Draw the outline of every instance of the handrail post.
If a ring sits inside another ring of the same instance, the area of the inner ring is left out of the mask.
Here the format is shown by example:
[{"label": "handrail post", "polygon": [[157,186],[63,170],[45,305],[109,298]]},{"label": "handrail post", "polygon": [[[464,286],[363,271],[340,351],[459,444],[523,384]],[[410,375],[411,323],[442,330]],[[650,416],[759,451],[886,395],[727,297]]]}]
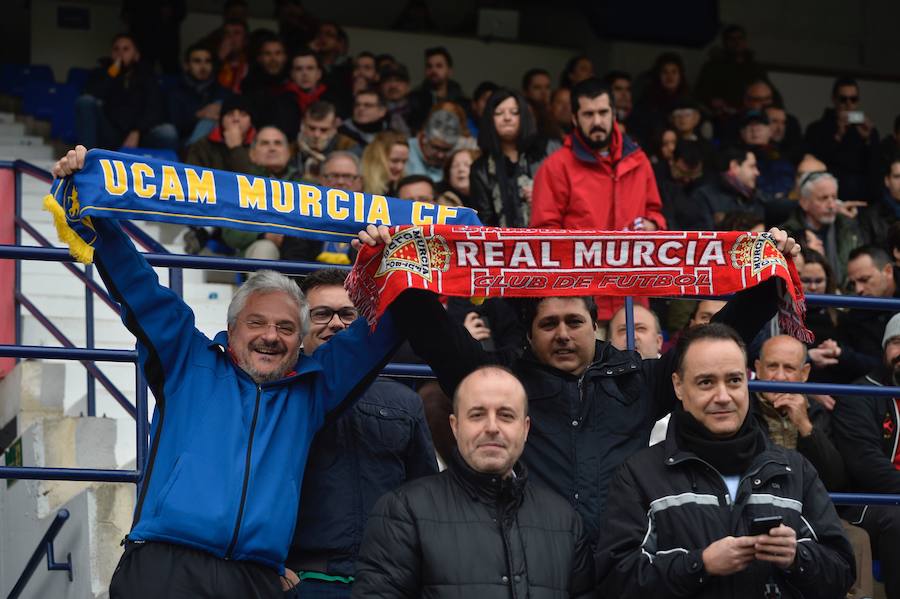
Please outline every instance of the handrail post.
[{"label": "handrail post", "polygon": [[[634,301],[632,296],[626,296],[625,301],[626,335],[627,347],[628,351],[633,351],[635,348],[634,321]],[[611,342],[611,338],[607,340]]]},{"label": "handrail post", "polygon": [[183,298],[183,270],[178,267],[171,267],[168,269],[169,275],[169,287],[179,298]]},{"label": "handrail post", "polygon": [[68,570],[70,583],[73,579],[71,563],[71,554],[69,554],[67,563],[57,563],[53,558],[53,543],[62,526],[70,516],[69,511],[64,508],[58,511],[52,523],[38,544],[28,561],[23,571],[7,598],[8,599],[17,599],[22,593],[45,553],[47,554],[48,570]]},{"label": "handrail post", "polygon": [[[93,293],[90,287],[85,285],[85,317],[86,347],[93,350],[95,346],[94,310]],[[87,416],[92,417],[96,416],[96,388],[95,379],[90,369],[86,369],[87,394],[86,398],[87,408]],[[88,280],[93,280],[93,265],[85,265],[84,273]]]}]

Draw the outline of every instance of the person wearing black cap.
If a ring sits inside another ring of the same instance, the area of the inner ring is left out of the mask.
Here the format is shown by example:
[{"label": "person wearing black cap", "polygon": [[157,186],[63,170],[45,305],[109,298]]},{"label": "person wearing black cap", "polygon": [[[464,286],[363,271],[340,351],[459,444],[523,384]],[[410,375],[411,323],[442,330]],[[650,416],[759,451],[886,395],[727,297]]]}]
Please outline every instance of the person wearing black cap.
[{"label": "person wearing black cap", "polygon": [[409,136],[411,132],[409,121],[411,109],[408,96],[410,91],[410,77],[407,69],[403,64],[387,62],[380,69],[378,79],[378,88],[387,105],[387,114],[386,118],[390,125],[390,128]]},{"label": "person wearing black cap", "polygon": [[795,166],[783,156],[781,150],[772,142],[772,131],[769,118],[766,112],[758,110],[747,110],[742,117],[740,123],[739,134],[742,142],[755,153],[760,174],[757,183],[759,189],[777,199],[784,198],[793,189],[795,176]]},{"label": "person wearing black cap", "polygon": [[220,113],[219,123],[207,137],[196,142],[188,148],[186,163],[215,169],[239,172],[248,172],[253,169],[249,154],[249,147],[256,133],[251,120],[251,112],[246,99],[238,94],[230,97],[224,101]]},{"label": "person wearing black cap", "polygon": [[[217,125],[210,134],[189,146],[187,152],[186,163],[214,169],[248,173],[256,170],[250,158],[250,146],[256,134],[251,120],[249,103],[246,98],[240,95],[234,95],[224,100],[220,112],[220,117]],[[196,254],[203,250],[210,238],[221,239],[221,231],[216,228],[209,230],[203,227],[189,227],[185,237],[185,252]]]}]

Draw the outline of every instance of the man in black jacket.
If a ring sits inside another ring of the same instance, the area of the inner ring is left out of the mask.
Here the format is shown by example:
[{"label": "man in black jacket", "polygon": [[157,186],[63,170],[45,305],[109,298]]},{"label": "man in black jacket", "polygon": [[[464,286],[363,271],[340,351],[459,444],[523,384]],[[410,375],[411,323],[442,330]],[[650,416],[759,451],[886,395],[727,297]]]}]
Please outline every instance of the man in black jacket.
[{"label": "man in black jacket", "polygon": [[[654,423],[672,410],[675,402],[671,381],[675,357],[670,351],[658,359],[643,360],[637,352],[620,351],[608,342],[595,340],[596,308],[591,297],[547,297],[525,300],[523,319],[529,344],[523,355],[502,359],[523,383],[529,398],[532,430],[522,457],[533,477],[567,499],[583,519],[590,540],[597,539],[606,502],[608,484],[616,468],[627,458],[647,446]],[[499,360],[490,356],[462,325],[452,321],[435,295],[411,289],[395,299],[397,321],[415,352],[431,366],[448,396],[452,396],[461,379],[480,366]],[[763,325],[776,314],[776,282],[772,280],[740,293],[714,317],[736,327],[746,342],[751,342]],[[389,242],[388,228],[369,226],[359,237],[364,243]],[[800,251],[798,245],[782,231],[772,229],[778,247],[787,257]]]},{"label": "man in black jacket", "polygon": [[[745,346],[734,330],[717,322],[688,329],[679,341],[672,383],[680,403],[673,413],[666,440],[633,456],[620,468],[610,486],[610,503],[598,550],[602,590],[610,597],[670,596],[685,597],[716,597],[843,598],[854,579],[854,558],[833,505],[813,466],[799,454],[771,444],[749,409]],[[765,517],[779,517],[778,522],[768,521],[757,528],[753,521]]]},{"label": "man in black jacket", "polygon": [[519,460],[529,431],[528,400],[522,384],[506,369],[489,365],[473,372],[463,379],[456,391],[450,423],[458,445],[448,469],[439,475],[420,479],[382,497],[375,506],[366,529],[357,565],[353,596],[367,599],[375,597],[489,598],[530,597],[535,599],[596,597],[593,558],[579,517],[563,498],[529,480],[527,469]]},{"label": "man in black jacket", "polygon": [[113,40],[110,57],[101,59],[100,66],[91,73],[85,86],[84,94],[76,100],[76,133],[82,145],[116,150],[122,147],[138,147],[175,149],[178,145],[178,134],[174,126],[164,122],[164,107],[158,83],[152,70],[141,62],[140,52],[133,37],[125,34],[119,34]]},{"label": "man in black jacket", "polygon": [[810,124],[807,128],[805,137],[808,150],[827,165],[830,172],[834,173],[840,184],[843,200],[869,201],[872,190],[871,185],[878,161],[878,134],[871,120],[862,110],[859,85],[855,79],[848,77],[840,77],[833,83],[831,100],[834,107],[825,110],[821,119]]},{"label": "man in black jacket", "polygon": [[[286,562],[286,577],[298,584],[292,596],[298,599],[350,597],[354,578],[354,567],[368,516],[377,499],[407,481],[439,472],[420,397],[407,386],[379,376],[351,409],[334,419],[317,433],[310,449],[301,495],[303,502]],[[307,276],[299,283],[309,305],[310,327],[303,339],[303,350],[308,356],[349,325],[359,315],[343,286],[348,272],[335,269],[324,269]]]},{"label": "man in black jacket", "polygon": [[[888,397],[874,396],[851,396],[837,398],[834,416],[836,442],[845,460],[849,481],[848,489],[855,492],[900,494],[900,454],[898,450],[898,429],[900,425],[900,400]],[[874,557],[881,560],[887,597],[900,597],[900,507],[869,505],[846,508],[841,514],[849,521],[866,529],[870,535]],[[896,386],[900,380],[900,315],[894,315],[887,324],[883,338],[883,366],[857,383],[871,386]]]}]

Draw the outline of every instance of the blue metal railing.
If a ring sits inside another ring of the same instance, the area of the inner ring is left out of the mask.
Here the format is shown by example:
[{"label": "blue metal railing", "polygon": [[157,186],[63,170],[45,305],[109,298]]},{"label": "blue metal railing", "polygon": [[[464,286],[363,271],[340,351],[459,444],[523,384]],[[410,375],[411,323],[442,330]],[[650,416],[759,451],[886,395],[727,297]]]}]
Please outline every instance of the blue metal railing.
[{"label": "blue metal railing", "polygon": [[47,557],[47,568],[51,571],[67,571],[70,583],[73,579],[71,553],[68,553],[66,562],[56,562],[54,552],[54,540],[64,524],[70,516],[68,509],[61,509],[56,515],[48,529],[38,544],[28,561],[23,571],[7,598],[8,599],[17,599],[21,595],[43,556]]},{"label": "blue metal railing", "polygon": [[[71,264],[75,261],[65,249],[55,248],[21,217],[21,175],[26,173],[49,183],[52,179],[50,173],[22,161],[0,162],[0,168],[12,168],[16,174],[16,246],[0,245],[0,259],[16,259],[16,288],[19,305],[28,309],[33,306],[20,293],[20,260],[54,261],[62,263],[90,290],[85,294],[92,299],[86,306],[86,312],[92,311],[92,300],[95,295],[111,306],[118,309],[112,300],[94,280],[89,269],[84,272]],[[159,244],[131,223],[124,222],[123,226],[128,234],[148,251],[144,256],[152,266],[170,268],[170,285],[180,293],[181,268],[194,268],[242,272],[273,268],[286,274],[303,275],[323,267],[320,263],[295,262],[178,255],[169,253]],[[148,427],[146,420],[147,406],[147,388],[138,371],[136,378],[136,400],[133,406],[127,401],[126,411],[136,417],[138,467],[132,471],[52,468],[0,467],[0,478],[28,478],[54,480],[89,480],[105,482],[141,482],[147,449]],[[0,345],[0,356],[81,360],[88,369],[89,379],[99,381],[115,397],[114,386],[93,365],[93,361],[128,362],[137,363],[137,352],[127,350],[99,350],[93,348],[88,334],[88,347],[79,348],[62,341],[64,348],[21,346],[20,323],[17,317],[17,345]],[[754,380],[749,383],[751,390],[846,395],[900,396],[900,387],[884,387],[814,383],[788,383]],[[900,300],[868,298],[848,296],[806,295],[807,305],[879,310],[900,310]],[[900,504],[900,495],[852,494],[831,494],[837,503],[861,503]],[[388,375],[415,378],[433,378],[433,374],[429,366],[404,364],[388,364],[384,371]],[[628,346],[634,348],[633,299],[626,298],[626,321]],[[43,247],[21,246],[20,230],[28,231]],[[52,324],[35,309],[32,313],[53,333]]]}]

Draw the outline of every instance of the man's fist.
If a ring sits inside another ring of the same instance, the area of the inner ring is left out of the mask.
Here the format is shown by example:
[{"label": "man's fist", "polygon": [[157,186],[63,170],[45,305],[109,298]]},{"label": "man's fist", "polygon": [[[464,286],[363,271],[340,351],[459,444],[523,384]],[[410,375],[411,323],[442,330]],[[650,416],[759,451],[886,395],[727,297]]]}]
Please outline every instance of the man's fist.
[{"label": "man's fist", "polygon": [[84,145],[78,145],[73,150],[69,150],[66,155],[59,159],[52,168],[52,173],[55,178],[64,178],[83,168],[87,149]]}]

